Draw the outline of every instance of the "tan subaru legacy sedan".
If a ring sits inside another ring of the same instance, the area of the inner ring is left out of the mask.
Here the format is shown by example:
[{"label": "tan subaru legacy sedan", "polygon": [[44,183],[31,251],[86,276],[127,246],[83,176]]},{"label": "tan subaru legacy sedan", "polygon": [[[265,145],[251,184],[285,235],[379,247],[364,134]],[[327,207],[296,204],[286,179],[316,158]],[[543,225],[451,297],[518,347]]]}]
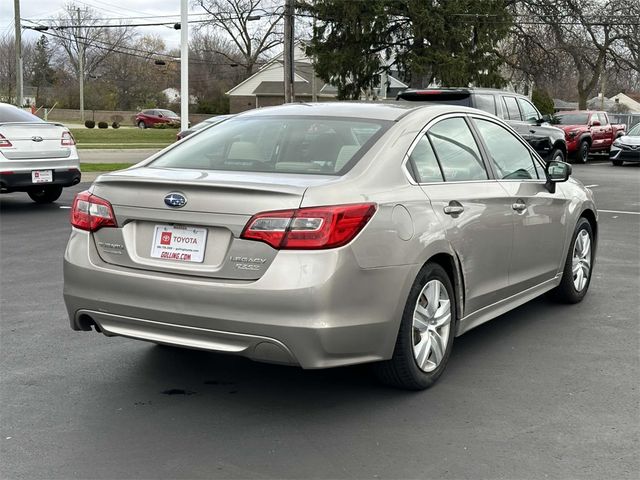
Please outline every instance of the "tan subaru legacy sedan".
[{"label": "tan subaru legacy sedan", "polygon": [[90,189],[75,196],[71,217],[73,228],[64,259],[64,296],[72,328],[152,342],[245,356],[255,360],[315,369],[371,362],[383,381],[410,390],[432,386],[446,368],[455,337],[546,292],[569,304],[581,301],[588,289],[594,263],[597,234],[597,213],[591,192],[571,177],[571,166],[561,162],[544,163],[524,140],[495,116],[465,107],[334,103],[326,104],[295,104],[251,111],[199,131],[132,168],[100,176]]}]

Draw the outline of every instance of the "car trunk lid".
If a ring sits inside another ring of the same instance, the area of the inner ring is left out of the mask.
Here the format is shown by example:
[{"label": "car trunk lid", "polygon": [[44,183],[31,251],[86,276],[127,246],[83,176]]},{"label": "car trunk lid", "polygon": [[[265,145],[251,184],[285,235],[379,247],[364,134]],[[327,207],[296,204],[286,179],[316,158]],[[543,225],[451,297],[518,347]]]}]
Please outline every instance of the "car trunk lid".
[{"label": "car trunk lid", "polygon": [[71,154],[71,149],[69,145],[62,145],[62,138],[63,132],[69,131],[64,127],[58,124],[39,122],[17,122],[15,123],[6,123],[0,124],[0,134],[11,143],[11,147],[3,147],[2,152],[5,157],[10,160],[25,160],[55,158],[68,158]]},{"label": "car trunk lid", "polygon": [[[241,232],[252,215],[265,211],[295,209],[300,206],[304,193],[309,186],[333,180],[337,177],[246,172],[228,172],[140,167],[103,176],[93,186],[93,194],[111,202],[119,228],[104,228],[92,234],[99,254],[105,262],[138,269],[224,279],[253,280],[260,278],[274,259],[277,251],[265,243],[240,239]],[[170,206],[164,200],[169,197],[182,197],[187,202],[181,207]]]}]

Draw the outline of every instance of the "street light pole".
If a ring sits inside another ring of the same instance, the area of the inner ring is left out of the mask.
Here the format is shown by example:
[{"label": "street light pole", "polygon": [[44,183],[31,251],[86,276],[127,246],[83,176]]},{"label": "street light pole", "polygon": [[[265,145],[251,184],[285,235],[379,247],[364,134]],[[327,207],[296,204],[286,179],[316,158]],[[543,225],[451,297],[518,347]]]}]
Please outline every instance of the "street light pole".
[{"label": "street light pole", "polygon": [[181,0],[181,22],[180,26],[181,32],[181,85],[180,87],[181,109],[180,115],[181,119],[181,130],[187,130],[189,122],[189,99],[188,76],[188,7],[188,0]]},{"label": "street light pole", "polygon": [[16,106],[21,107],[23,106],[23,64],[22,57],[21,34],[20,11],[20,5],[19,0],[14,0],[14,13],[15,35],[16,66]]}]

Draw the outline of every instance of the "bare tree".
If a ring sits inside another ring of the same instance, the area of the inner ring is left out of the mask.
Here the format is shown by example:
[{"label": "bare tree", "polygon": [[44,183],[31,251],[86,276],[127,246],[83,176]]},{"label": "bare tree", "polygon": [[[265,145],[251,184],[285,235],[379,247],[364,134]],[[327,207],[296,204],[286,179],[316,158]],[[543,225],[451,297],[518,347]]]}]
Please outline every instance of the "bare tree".
[{"label": "bare tree", "polygon": [[[210,21],[205,25],[225,33],[241,55],[243,67],[247,76],[252,74],[256,63],[268,52],[282,43],[283,39],[280,23],[283,9],[279,8],[281,3],[274,0],[195,0],[195,4],[203,8],[210,15]],[[232,62],[236,62],[237,58],[230,56],[224,51],[218,52]]]},{"label": "bare tree", "polygon": [[[65,12],[57,18],[53,25],[55,42],[62,50],[68,59],[74,73],[78,76],[80,63],[82,63],[84,72],[87,76],[93,74],[98,66],[113,52],[125,45],[131,38],[133,34],[132,29],[124,25],[116,28],[110,27],[103,27],[91,9],[78,7],[72,3],[65,5]],[[78,62],[80,57],[83,62]]]},{"label": "bare tree", "polygon": [[[11,103],[15,103],[16,71],[15,41],[13,34],[6,34],[0,38],[0,51],[3,53],[0,56],[0,101]],[[22,50],[23,61],[25,65],[30,64],[33,57],[34,47],[34,42],[23,39]]]},{"label": "bare tree", "polygon": [[596,0],[592,2],[581,2],[577,0],[519,0],[513,3],[516,21],[513,33],[517,46],[506,58],[511,58],[511,66],[519,69],[526,74],[535,75],[555,67],[561,69],[563,64],[569,63],[574,68],[576,79],[575,84],[580,109],[586,108],[587,100],[600,84],[606,70],[614,66],[621,68],[637,68],[639,64],[632,59],[637,58],[637,36],[634,40],[633,22],[629,20],[635,17],[628,12],[639,9],[636,4],[622,0]]}]

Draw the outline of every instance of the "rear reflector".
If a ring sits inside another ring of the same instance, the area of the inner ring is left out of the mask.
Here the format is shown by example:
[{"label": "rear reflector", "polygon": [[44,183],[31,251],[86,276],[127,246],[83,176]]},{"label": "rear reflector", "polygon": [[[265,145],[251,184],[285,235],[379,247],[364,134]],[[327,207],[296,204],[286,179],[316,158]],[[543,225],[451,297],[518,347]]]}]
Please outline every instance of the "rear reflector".
[{"label": "rear reflector", "polygon": [[12,143],[1,134],[0,135],[0,148],[8,147],[12,147]]},{"label": "rear reflector", "polygon": [[254,216],[250,219],[241,235],[243,239],[262,241],[277,249],[326,249],[340,247],[350,242],[364,227],[376,211],[376,205],[371,203],[353,204],[305,208],[261,213]]},{"label": "rear reflector", "polygon": [[115,216],[111,204],[106,200],[91,194],[89,191],[84,191],[77,194],[74,199],[71,214],[71,224],[76,228],[87,231],[94,232],[104,227],[117,227]]},{"label": "rear reflector", "polygon": [[66,131],[62,133],[61,141],[61,145],[64,146],[71,146],[75,145],[75,141],[72,135],[69,131]]}]

